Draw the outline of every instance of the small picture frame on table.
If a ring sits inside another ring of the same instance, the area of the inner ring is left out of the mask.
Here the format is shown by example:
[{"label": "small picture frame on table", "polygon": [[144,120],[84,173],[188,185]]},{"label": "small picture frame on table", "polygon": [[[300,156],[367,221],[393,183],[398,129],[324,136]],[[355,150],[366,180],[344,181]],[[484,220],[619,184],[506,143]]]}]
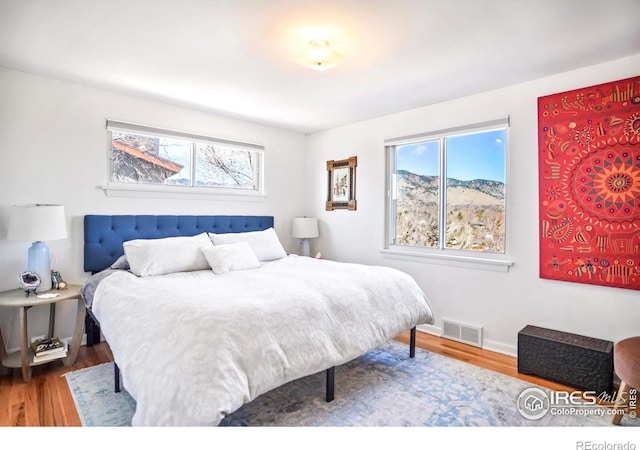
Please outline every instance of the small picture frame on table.
[{"label": "small picture frame on table", "polygon": [[330,211],[338,209],[356,210],[357,206],[356,195],[355,189],[356,185],[355,181],[356,175],[357,157],[353,156],[343,160],[333,160],[327,161],[328,182],[327,193],[326,210]]}]

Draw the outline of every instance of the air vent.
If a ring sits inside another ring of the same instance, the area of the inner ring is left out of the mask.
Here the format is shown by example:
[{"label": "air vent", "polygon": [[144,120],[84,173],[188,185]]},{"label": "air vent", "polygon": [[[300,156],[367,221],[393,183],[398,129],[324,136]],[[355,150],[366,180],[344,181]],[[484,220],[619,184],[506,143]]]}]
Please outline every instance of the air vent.
[{"label": "air vent", "polygon": [[445,319],[443,322],[443,337],[468,344],[479,347],[482,347],[482,327],[459,323]]}]

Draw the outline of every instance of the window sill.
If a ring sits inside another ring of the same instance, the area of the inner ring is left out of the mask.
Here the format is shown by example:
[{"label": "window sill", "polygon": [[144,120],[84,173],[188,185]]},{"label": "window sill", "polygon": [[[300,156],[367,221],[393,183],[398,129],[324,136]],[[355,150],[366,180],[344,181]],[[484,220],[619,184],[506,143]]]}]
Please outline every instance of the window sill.
[{"label": "window sill", "polygon": [[261,201],[266,198],[266,194],[253,191],[246,191],[230,189],[216,189],[192,187],[168,186],[142,186],[107,185],[99,187],[110,197],[159,198],[169,198],[182,199],[189,198],[228,201]]},{"label": "window sill", "polygon": [[382,249],[381,252],[385,258],[398,260],[418,262],[452,266],[464,268],[502,272],[508,272],[509,268],[513,265],[513,261],[453,255],[449,254],[438,254],[415,251],[411,251],[395,249]]}]

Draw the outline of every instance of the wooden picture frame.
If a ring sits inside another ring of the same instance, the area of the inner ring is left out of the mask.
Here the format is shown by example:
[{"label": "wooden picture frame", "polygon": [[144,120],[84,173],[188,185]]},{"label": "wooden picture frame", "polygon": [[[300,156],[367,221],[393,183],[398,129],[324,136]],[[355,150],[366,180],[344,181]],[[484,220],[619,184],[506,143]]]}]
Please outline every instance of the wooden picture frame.
[{"label": "wooden picture frame", "polygon": [[356,175],[357,157],[353,156],[343,160],[331,160],[326,163],[328,173],[326,210],[330,211],[338,209],[356,210],[357,206],[356,197]]}]

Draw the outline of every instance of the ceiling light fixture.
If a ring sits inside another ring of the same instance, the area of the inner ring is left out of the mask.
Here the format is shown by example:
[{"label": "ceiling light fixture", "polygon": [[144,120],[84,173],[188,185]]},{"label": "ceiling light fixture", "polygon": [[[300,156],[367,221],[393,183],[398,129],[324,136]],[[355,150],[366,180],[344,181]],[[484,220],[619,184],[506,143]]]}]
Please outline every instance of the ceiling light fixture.
[{"label": "ceiling light fixture", "polygon": [[322,71],[332,68],[339,64],[343,60],[344,55],[332,48],[331,48],[329,40],[310,40],[304,54],[299,59],[300,64],[315,70]]}]

